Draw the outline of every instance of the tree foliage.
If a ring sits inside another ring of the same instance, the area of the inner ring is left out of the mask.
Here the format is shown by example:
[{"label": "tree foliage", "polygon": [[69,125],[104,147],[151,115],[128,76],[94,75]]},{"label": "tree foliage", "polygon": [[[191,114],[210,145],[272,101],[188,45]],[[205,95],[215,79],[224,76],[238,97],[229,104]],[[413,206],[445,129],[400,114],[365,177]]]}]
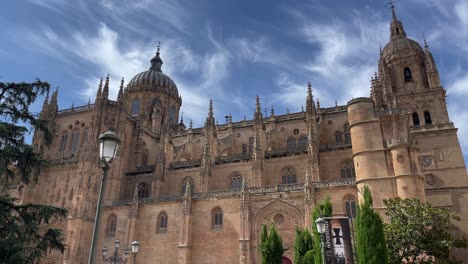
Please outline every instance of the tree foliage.
[{"label": "tree foliage", "polygon": [[321,246],[321,240],[320,235],[318,232],[317,227],[315,223],[316,220],[321,217],[328,217],[332,216],[333,210],[332,211],[332,206],[329,195],[327,196],[324,202],[321,203],[317,205],[314,209],[312,213],[312,217],[313,221],[312,222],[313,238],[314,242],[313,244],[314,252],[314,263],[322,263]]},{"label": "tree foliage", "polygon": [[314,250],[310,250],[304,255],[303,262],[305,264],[312,264],[316,263],[314,261],[315,253],[314,255]]},{"label": "tree foliage", "polygon": [[305,256],[307,252],[311,251],[313,248],[313,239],[311,235],[311,234],[307,228],[303,229],[300,228],[296,226],[296,234],[294,246],[295,253],[294,256],[294,264],[307,264],[311,263],[305,261]]},{"label": "tree foliage", "polygon": [[35,263],[50,250],[58,250],[63,252],[65,247],[62,232],[58,229],[44,227],[53,219],[66,217],[67,210],[50,206],[33,204],[17,205],[18,201],[7,194],[3,194],[2,190],[9,182],[28,184],[36,182],[41,170],[47,163],[35,152],[33,147],[25,142],[25,134],[34,130],[42,136],[46,144],[51,144],[52,134],[48,127],[47,120],[42,120],[29,110],[30,105],[40,96],[48,92],[50,87],[48,83],[38,80],[33,83],[0,83],[0,263]]},{"label": "tree foliage", "polygon": [[260,243],[259,247],[262,257],[262,264],[282,264],[282,258],[283,254],[287,249],[283,248],[282,240],[276,229],[272,223],[269,234],[267,234],[267,227],[263,224],[260,239]]},{"label": "tree foliage", "polygon": [[40,229],[42,224],[49,224],[50,219],[60,219],[66,217],[67,210],[50,206],[31,204],[20,205],[16,204],[16,199],[5,195],[0,197],[0,263],[34,263],[39,258],[43,256],[50,250],[55,250],[64,251],[62,230],[49,228],[44,231]]},{"label": "tree foliage", "polygon": [[41,170],[46,164],[44,160],[36,153],[30,145],[25,143],[25,133],[30,132],[26,126],[44,133],[45,142],[50,143],[52,137],[51,133],[47,127],[45,120],[41,120],[28,110],[30,105],[40,96],[48,92],[50,87],[48,83],[38,80],[33,83],[4,83],[0,82],[0,181],[4,187],[10,180],[16,180],[28,184],[36,180]]},{"label": "tree foliage", "polygon": [[465,238],[459,239],[455,238],[449,231],[450,224],[451,220],[460,220],[459,216],[446,208],[434,208],[431,204],[421,202],[416,199],[407,199],[396,198],[383,201],[387,207],[387,215],[389,219],[389,223],[385,225],[385,231],[389,253],[389,262],[393,264],[405,262],[422,263],[460,263],[450,258],[449,254],[451,249],[458,248],[463,248],[467,246],[467,242]]},{"label": "tree foliage", "polygon": [[383,264],[388,263],[388,259],[384,231],[383,222],[379,214],[372,209],[373,202],[371,193],[367,185],[365,186],[363,192],[364,202],[358,206],[355,228],[357,252],[357,258],[359,263],[374,264]]}]

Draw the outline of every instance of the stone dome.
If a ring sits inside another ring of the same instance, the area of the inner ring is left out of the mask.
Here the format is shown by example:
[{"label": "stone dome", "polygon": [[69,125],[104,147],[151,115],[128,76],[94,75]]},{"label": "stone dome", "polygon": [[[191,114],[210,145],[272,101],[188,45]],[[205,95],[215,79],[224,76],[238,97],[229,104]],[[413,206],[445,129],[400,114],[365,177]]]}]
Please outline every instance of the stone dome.
[{"label": "stone dome", "polygon": [[384,58],[388,57],[392,55],[407,54],[413,51],[419,52],[423,53],[423,50],[421,46],[415,41],[411,39],[404,37],[398,37],[400,38],[395,38],[390,41],[384,48],[382,54]]},{"label": "stone dome", "polygon": [[168,76],[162,72],[161,67],[163,63],[160,57],[159,47],[156,54],[151,60],[151,66],[149,70],[140,73],[134,76],[130,81],[127,86],[126,91],[130,93],[139,91],[144,90],[158,90],[168,94],[178,96],[178,90],[176,85],[174,81]]}]

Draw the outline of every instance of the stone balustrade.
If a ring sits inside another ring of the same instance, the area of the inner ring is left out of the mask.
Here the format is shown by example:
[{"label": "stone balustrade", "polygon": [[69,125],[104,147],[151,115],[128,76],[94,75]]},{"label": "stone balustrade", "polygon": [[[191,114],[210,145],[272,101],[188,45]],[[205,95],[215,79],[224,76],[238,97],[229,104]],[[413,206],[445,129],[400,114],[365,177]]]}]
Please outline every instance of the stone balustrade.
[{"label": "stone balustrade", "polygon": [[[296,183],[294,184],[286,184],[270,186],[256,187],[249,187],[248,190],[250,195],[259,195],[290,192],[304,192],[304,183]],[[225,190],[197,193],[193,193],[191,196],[193,200],[212,198],[217,197],[235,197],[240,195],[240,189],[228,189],[230,190]],[[349,179],[336,180],[321,182],[312,182],[311,186],[316,189],[346,186],[354,186],[356,181],[353,177]],[[148,204],[166,202],[178,201],[182,200],[183,196],[179,194],[179,195],[146,198],[142,198],[138,200],[138,203],[143,204]],[[127,206],[133,204],[135,200],[122,200],[120,201],[113,201],[109,206],[114,207]]]}]

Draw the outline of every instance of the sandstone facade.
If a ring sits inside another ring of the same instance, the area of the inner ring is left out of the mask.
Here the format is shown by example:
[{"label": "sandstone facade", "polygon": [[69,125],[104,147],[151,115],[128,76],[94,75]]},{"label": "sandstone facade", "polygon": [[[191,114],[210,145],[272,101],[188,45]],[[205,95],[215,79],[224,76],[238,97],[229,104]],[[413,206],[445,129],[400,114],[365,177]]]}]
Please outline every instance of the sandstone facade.
[{"label": "sandstone facade", "polygon": [[[376,208],[384,212],[383,199],[395,197],[415,197],[438,206],[449,207],[460,214],[462,221],[453,225],[453,232],[466,236],[468,231],[468,177],[455,126],[450,121],[446,106],[445,91],[441,84],[436,65],[428,46],[421,47],[417,42],[407,38],[402,24],[393,13],[390,41],[380,54],[377,74],[372,79],[370,97],[353,99],[343,106],[321,107],[313,98],[311,85],[304,89],[306,108],[300,112],[277,115],[272,111],[267,117],[262,114],[259,97],[251,104],[256,106],[253,120],[234,121],[228,116],[226,124],[217,124],[214,118],[214,105],[210,103],[204,127],[195,128],[180,121],[179,112],[182,102],[175,83],[163,73],[159,50],[151,62],[151,69],[135,76],[125,87],[123,81],[116,101],[109,100],[109,78],[101,82],[94,104],[58,111],[57,102],[58,91],[45,102],[41,115],[55,130],[55,138],[51,147],[45,147],[39,134],[34,136],[34,145],[53,165],[44,172],[36,185],[19,189],[18,194],[24,202],[42,203],[67,208],[70,214],[66,221],[52,224],[64,228],[68,247],[64,255],[50,255],[44,263],[87,263],[102,169],[98,165],[98,135],[110,129],[114,129],[122,141],[117,157],[110,166],[96,253],[99,260],[102,246],[112,248],[114,239],[119,239],[124,247],[137,239],[141,245],[137,260],[147,263],[259,263],[258,238],[261,225],[275,222],[288,250],[284,256],[293,261],[294,227],[311,226],[310,211],[328,195],[332,198],[334,215],[354,217],[353,210],[359,198],[359,190],[365,185],[370,185]],[[468,259],[466,250],[455,253]]]}]

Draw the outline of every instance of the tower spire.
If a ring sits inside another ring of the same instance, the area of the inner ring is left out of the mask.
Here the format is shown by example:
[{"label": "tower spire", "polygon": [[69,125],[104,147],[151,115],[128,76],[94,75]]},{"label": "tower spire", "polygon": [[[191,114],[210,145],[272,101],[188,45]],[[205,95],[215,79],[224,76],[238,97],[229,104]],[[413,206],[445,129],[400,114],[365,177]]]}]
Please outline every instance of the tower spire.
[{"label": "tower spire", "polygon": [[395,9],[394,1],[392,0],[389,1],[391,2],[387,3],[391,6],[392,12],[392,16],[394,21],[398,21],[396,14]]},{"label": "tower spire", "polygon": [[96,98],[100,98],[102,95],[102,87],[103,79],[101,78],[98,88],[98,89],[97,93]]},{"label": "tower spire", "polygon": [[124,83],[124,79],[122,76],[121,83],[118,94],[117,101],[120,102],[123,100],[123,93]]},{"label": "tower spire", "polygon": [[158,42],[156,55],[151,59],[151,65],[150,70],[153,70],[158,72],[162,72],[161,68],[163,63],[162,59],[160,57],[160,42]]},{"label": "tower spire", "polygon": [[107,74],[107,75],[103,91],[103,96],[104,98],[108,99],[109,93],[109,74]]},{"label": "tower spire", "polygon": [[391,39],[406,37],[406,33],[405,32],[402,24],[401,21],[398,20],[395,9],[394,0],[390,0],[389,5],[391,6],[392,14],[392,20],[390,29],[391,33]]}]

